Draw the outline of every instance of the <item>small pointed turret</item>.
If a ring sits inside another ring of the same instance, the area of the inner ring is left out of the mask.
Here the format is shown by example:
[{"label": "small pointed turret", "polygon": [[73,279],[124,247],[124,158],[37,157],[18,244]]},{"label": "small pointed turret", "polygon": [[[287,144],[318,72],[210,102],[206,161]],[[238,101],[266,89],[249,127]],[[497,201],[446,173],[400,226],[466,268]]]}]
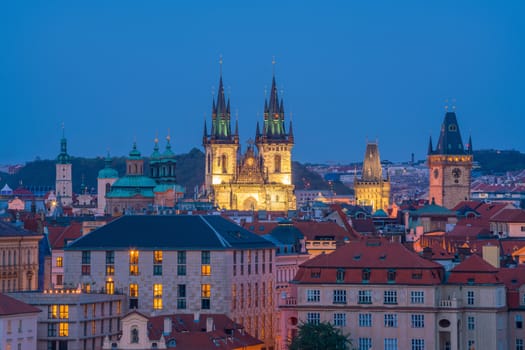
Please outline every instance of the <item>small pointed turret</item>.
[{"label": "small pointed turret", "polygon": [[470,135],[469,138],[469,139],[467,147],[468,151],[469,154],[473,154],[473,152],[472,139]]},{"label": "small pointed turret", "polygon": [[207,144],[208,139],[207,126],[206,120],[204,120],[203,137],[203,145]]},{"label": "small pointed turret", "polygon": [[430,135],[428,149],[427,154],[429,155],[433,153],[432,137]]},{"label": "small pointed turret", "polygon": [[291,123],[294,123],[290,120],[289,126],[288,137],[288,141],[292,143],[294,142],[293,128],[293,124]]},{"label": "small pointed turret", "polygon": [[215,99],[212,104],[212,124],[210,138],[218,140],[232,140],[231,126],[230,102],[229,97],[226,101],[222,76],[222,58],[221,60],[221,71],[217,96],[216,102]]},{"label": "small pointed turret", "polygon": [[279,100],[275,76],[272,77],[272,83],[269,102],[265,99],[264,112],[264,124],[262,130],[262,137],[274,140],[286,140],[287,137],[284,122],[284,106],[283,99]]}]

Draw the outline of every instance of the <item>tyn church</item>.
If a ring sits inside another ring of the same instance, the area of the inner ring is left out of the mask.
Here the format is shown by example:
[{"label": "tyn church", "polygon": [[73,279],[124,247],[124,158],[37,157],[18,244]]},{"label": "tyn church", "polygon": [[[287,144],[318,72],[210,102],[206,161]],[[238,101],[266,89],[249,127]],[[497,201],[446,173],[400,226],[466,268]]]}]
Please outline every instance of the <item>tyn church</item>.
[{"label": "tyn church", "polygon": [[243,155],[240,150],[238,124],[236,119],[233,133],[231,125],[230,100],[225,98],[222,76],[221,72],[217,97],[213,102],[212,108],[211,129],[209,134],[206,121],[204,125],[203,145],[205,149],[205,187],[208,195],[218,208],[228,210],[253,210],[286,211],[296,209],[296,201],[292,179],[292,160],[291,153],[294,143],[293,129],[291,120],[287,131],[285,127],[285,116],[283,100],[279,98],[274,75],[269,100],[265,100],[264,113],[264,119],[262,129],[257,121],[255,141],[251,141]]}]

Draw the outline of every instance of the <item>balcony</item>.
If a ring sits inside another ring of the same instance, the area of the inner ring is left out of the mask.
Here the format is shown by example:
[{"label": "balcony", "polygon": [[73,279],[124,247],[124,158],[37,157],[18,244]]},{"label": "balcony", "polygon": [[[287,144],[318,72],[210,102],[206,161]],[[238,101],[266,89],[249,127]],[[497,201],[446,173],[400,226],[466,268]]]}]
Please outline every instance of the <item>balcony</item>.
[{"label": "balcony", "polygon": [[460,307],[461,303],[461,300],[454,298],[453,299],[449,299],[441,300],[438,302],[438,307],[441,308],[447,308],[452,309]]},{"label": "balcony", "polygon": [[280,298],[279,305],[280,306],[296,306],[297,304],[297,298],[295,297],[288,297],[284,298]]}]

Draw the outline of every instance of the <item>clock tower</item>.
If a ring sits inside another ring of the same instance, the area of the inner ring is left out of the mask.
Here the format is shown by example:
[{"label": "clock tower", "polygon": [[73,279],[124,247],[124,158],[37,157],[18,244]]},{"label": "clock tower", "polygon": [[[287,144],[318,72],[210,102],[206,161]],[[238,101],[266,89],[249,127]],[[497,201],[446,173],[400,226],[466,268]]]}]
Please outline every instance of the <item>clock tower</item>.
[{"label": "clock tower", "polygon": [[433,147],[431,138],[429,142],[427,163],[429,167],[429,201],[447,208],[452,208],[461,201],[470,199],[471,172],[473,159],[472,150],[472,143],[470,138],[468,144],[464,147],[462,140],[455,112],[446,112],[441,128],[440,136],[435,149]]}]

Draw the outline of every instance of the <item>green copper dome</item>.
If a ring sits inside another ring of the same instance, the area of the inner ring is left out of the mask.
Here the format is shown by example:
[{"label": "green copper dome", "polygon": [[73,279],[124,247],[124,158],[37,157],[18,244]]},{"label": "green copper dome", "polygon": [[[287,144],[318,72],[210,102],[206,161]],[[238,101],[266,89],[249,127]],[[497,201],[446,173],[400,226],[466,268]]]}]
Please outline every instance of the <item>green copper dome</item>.
[{"label": "green copper dome", "polygon": [[132,175],[128,176],[125,176],[117,180],[112,186],[112,188],[142,188],[144,187],[152,189],[157,185],[155,181],[149,177],[136,175]]},{"label": "green copper dome", "polygon": [[136,142],[134,142],[133,145],[133,147],[129,154],[129,159],[141,159],[141,155],[140,151],[138,151],[136,144]]},{"label": "green copper dome", "polygon": [[117,171],[111,167],[112,160],[109,155],[109,152],[107,156],[105,159],[105,168],[101,169],[98,173],[98,177],[99,179],[108,178],[118,178],[119,176]]},{"label": "green copper dome", "polygon": [[70,162],[70,157],[67,152],[67,141],[65,137],[64,136],[61,140],[61,151],[59,155],[57,157],[57,162],[60,164],[69,164]]},{"label": "green copper dome", "polygon": [[150,157],[150,162],[153,163],[154,163],[160,160],[161,156],[160,152],[159,151],[158,140],[159,139],[155,138],[155,145],[153,151],[153,152]]}]

